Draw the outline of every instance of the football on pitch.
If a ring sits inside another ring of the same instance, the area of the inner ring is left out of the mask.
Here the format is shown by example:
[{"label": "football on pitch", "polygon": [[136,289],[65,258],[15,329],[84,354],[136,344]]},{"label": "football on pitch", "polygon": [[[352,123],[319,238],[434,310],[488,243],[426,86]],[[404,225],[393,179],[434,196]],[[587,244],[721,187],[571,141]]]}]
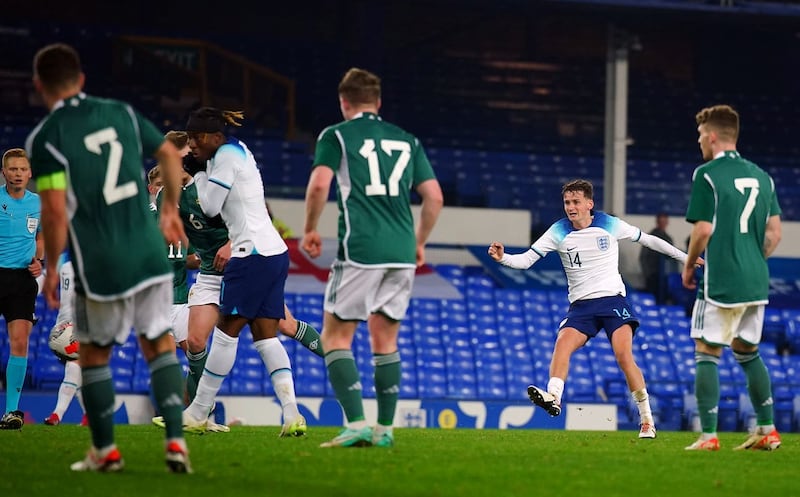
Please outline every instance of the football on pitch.
[{"label": "football on pitch", "polygon": [[73,333],[73,325],[70,321],[53,327],[50,333],[48,342],[49,348],[53,351],[55,355],[62,359],[69,361],[76,360],[79,355],[79,344]]}]

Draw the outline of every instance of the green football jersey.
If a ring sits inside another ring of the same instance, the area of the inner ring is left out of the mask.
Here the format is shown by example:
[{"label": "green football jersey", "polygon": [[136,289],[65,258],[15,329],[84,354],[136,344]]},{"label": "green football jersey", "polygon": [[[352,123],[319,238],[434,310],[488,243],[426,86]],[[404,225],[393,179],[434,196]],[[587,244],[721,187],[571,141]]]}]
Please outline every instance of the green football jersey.
[{"label": "green football jersey", "polygon": [[70,248],[77,278],[75,290],[97,300],[112,300],[132,295],[139,289],[171,278],[169,266],[163,254],[164,240],[155,220],[149,211],[143,164],[144,158],[152,156],[164,141],[163,134],[156,127],[127,104],[115,100],[92,97],[82,93],[59,103],[35,128],[25,141],[34,178],[46,177],[65,170]]},{"label": "green football jersey", "polygon": [[188,271],[186,267],[186,261],[188,253],[193,253],[190,246],[189,251],[179,243],[176,247],[173,243],[168,245],[167,259],[171,263],[173,272],[173,304],[183,304],[188,303],[188,295],[189,291],[188,284]]},{"label": "green football jersey", "polygon": [[763,251],[767,221],[769,217],[781,213],[773,181],[769,174],[750,161],[743,159],[736,151],[727,151],[721,156],[697,168],[694,173],[690,200],[685,219],[690,222],[705,221],[712,223],[713,231],[705,253],[704,275],[698,291],[698,298],[707,300],[722,307],[753,303],[767,303],[769,294],[769,271]]},{"label": "green football jersey", "polygon": [[410,198],[411,189],[424,181],[436,178],[432,168],[417,138],[398,127],[384,121],[377,115],[363,112],[352,119],[326,128],[318,138],[313,167],[324,165],[334,169],[337,181],[337,200],[340,213],[338,223],[338,258],[361,266],[414,267],[416,263],[416,238]]},{"label": "green football jersey", "polygon": [[[187,256],[195,251],[190,247],[184,247],[179,241],[178,245],[170,244],[166,245],[166,251],[167,259],[172,268],[173,280],[173,304],[183,304],[188,303],[188,295],[189,291],[188,284],[188,271],[186,267]],[[151,209],[157,220],[161,203],[159,199],[163,197],[158,196],[155,204],[151,204]]]},{"label": "green football jersey", "polygon": [[[200,274],[223,275],[213,267],[213,262],[218,250],[229,241],[228,231],[221,219],[210,219],[202,212],[196,186],[193,181],[183,187],[179,205],[179,211],[187,237],[193,250],[201,258]],[[159,195],[157,201],[160,207],[161,196]]]}]

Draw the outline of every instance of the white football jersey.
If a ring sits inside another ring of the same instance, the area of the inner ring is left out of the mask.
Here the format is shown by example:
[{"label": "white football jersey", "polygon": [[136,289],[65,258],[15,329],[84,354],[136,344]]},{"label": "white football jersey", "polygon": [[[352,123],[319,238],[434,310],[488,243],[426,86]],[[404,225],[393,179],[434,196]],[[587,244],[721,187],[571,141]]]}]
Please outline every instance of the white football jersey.
[{"label": "white football jersey", "polygon": [[56,320],[55,325],[59,325],[66,322],[73,322],[74,292],[74,272],[72,262],[68,260],[62,263],[59,271],[60,279],[60,305]]},{"label": "white football jersey", "polygon": [[618,218],[596,210],[592,223],[588,228],[576,230],[567,218],[563,218],[552,225],[530,248],[541,257],[552,251],[558,251],[568,280],[568,298],[571,304],[573,301],[618,295],[626,296],[626,290],[618,269],[619,257],[618,240],[627,239],[638,241],[642,234],[641,230]]},{"label": "white football jersey", "polygon": [[229,138],[228,142],[220,147],[207,164],[207,172],[199,172],[195,176],[200,204],[205,214],[210,217],[220,214],[228,230],[232,245],[231,257],[244,257],[254,254],[269,256],[284,253],[289,249],[273,225],[265,204],[263,183],[253,155],[244,143],[234,138]]}]

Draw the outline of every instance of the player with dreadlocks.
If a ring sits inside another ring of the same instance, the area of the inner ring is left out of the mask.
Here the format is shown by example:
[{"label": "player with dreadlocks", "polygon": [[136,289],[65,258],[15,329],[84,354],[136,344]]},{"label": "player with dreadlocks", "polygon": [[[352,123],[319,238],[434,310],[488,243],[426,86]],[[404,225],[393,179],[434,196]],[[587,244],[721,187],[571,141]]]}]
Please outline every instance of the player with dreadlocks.
[{"label": "player with dreadlocks", "polygon": [[191,431],[205,431],[207,418],[223,380],[230,372],[235,360],[239,335],[245,324],[250,326],[255,347],[264,362],[283,410],[282,436],[300,436],[306,433],[306,421],[298,411],[289,356],[277,336],[279,321],[285,318],[284,303],[284,288],[289,266],[288,247],[273,225],[265,205],[262,180],[253,155],[243,142],[226,134],[230,126],[241,127],[242,112],[205,107],[191,113],[186,128],[192,154],[198,163],[187,167],[195,180],[200,206],[207,217],[221,216],[227,228],[231,242],[231,257],[224,270],[220,295],[218,328],[222,333],[215,333],[194,400],[184,412],[184,426]]}]

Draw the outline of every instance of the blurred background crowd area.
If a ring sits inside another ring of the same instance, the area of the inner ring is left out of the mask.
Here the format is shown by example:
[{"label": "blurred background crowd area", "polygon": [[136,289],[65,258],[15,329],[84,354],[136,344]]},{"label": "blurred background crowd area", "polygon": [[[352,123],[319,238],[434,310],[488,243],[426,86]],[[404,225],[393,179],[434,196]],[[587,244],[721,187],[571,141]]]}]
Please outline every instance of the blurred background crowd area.
[{"label": "blurred background crowd area", "polygon": [[579,176],[595,182],[598,205],[602,206],[609,53],[621,50],[625,52],[627,121],[625,213],[684,215],[693,169],[701,162],[694,115],[702,107],[723,102],[734,106],[743,117],[739,151],[775,175],[786,221],[800,220],[800,177],[796,67],[800,67],[800,7],[796,3],[718,0],[452,1],[369,2],[360,0],[273,2],[248,7],[224,8],[217,4],[160,3],[149,0],[133,3],[45,2],[11,2],[0,21],[0,147],[18,146],[44,111],[35,104],[31,82],[31,57],[45,42],[66,41],[82,52],[89,93],[126,99],[166,129],[181,128],[189,109],[202,105],[245,110],[245,126],[236,132],[247,142],[261,165],[269,198],[302,198],[317,134],[327,125],[340,120],[336,88],[343,73],[352,65],[369,69],[383,77],[383,117],[416,134],[424,144],[446,193],[446,205],[529,209],[533,237],[560,215],[560,184]]}]

